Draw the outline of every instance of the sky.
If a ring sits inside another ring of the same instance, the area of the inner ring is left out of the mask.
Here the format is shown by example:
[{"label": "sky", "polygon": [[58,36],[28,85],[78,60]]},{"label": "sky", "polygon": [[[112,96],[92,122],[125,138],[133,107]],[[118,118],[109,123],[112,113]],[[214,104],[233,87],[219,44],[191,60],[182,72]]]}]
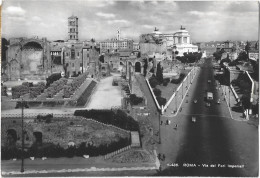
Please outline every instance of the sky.
[{"label": "sky", "polygon": [[116,38],[117,29],[121,28],[121,33],[123,37],[137,41],[141,34],[150,33],[157,27],[161,33],[173,33],[179,30],[182,24],[189,32],[193,42],[221,41],[226,40],[240,40],[247,41],[258,40],[259,5],[257,1],[252,2],[246,1],[234,1],[230,2],[220,1],[148,1],[138,0],[132,1],[92,0],[4,0],[2,6],[2,36],[8,39],[14,37],[32,37],[37,36],[40,38],[45,37],[49,40],[68,40],[68,17],[75,14],[79,19],[79,40],[88,40],[92,38],[100,40]]}]

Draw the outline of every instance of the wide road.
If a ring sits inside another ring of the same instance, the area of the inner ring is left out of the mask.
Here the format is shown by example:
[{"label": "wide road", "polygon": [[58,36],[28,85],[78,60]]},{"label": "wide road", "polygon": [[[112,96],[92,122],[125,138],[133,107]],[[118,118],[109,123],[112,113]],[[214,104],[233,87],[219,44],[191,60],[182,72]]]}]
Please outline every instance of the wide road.
[{"label": "wide road", "polygon": [[[202,65],[200,71],[197,75],[192,86],[190,87],[189,96],[185,96],[190,102],[183,102],[182,110],[175,118],[163,118],[163,120],[170,119],[173,123],[170,125],[162,125],[161,131],[162,140],[162,144],[158,146],[157,153],[165,154],[166,158],[165,161],[161,161],[162,167],[162,171],[157,175],[164,176],[235,176],[258,176],[258,128],[246,122],[236,121],[231,119],[227,103],[223,101],[222,90],[216,89],[211,59],[207,59]],[[210,107],[206,107],[206,90],[213,92],[214,96],[214,100]],[[191,121],[191,116],[196,116],[197,120],[195,123]],[[199,100],[195,105],[192,101],[195,99]],[[227,167],[230,165],[239,166],[235,168]],[[221,104],[215,103],[220,98]],[[178,124],[178,128],[174,130],[175,124]],[[211,79],[211,83],[207,82]],[[173,110],[174,108],[169,108]]]}]

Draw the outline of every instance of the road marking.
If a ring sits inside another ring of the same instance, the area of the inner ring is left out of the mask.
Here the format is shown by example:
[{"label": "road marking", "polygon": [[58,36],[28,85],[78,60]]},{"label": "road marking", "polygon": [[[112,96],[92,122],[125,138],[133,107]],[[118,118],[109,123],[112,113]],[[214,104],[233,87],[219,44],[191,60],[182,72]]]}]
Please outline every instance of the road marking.
[{"label": "road marking", "polygon": [[[228,118],[232,118],[230,117],[218,115],[212,115],[198,114],[194,114],[190,113],[192,114],[181,114],[179,115],[190,116],[200,116],[204,117],[208,116],[209,117],[219,117]],[[163,116],[166,117],[173,117],[171,116]]]}]

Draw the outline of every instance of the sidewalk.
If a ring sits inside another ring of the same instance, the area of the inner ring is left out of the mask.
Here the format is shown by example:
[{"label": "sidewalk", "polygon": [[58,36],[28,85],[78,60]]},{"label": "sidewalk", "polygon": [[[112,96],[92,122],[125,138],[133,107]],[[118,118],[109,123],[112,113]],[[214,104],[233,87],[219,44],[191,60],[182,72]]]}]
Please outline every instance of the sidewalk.
[{"label": "sidewalk", "polygon": [[86,159],[81,157],[65,158],[49,158],[46,160],[37,159],[33,161],[29,159],[25,159],[24,163],[24,167],[25,171],[22,173],[20,172],[21,166],[21,160],[14,161],[12,160],[6,160],[2,161],[1,166],[1,175],[13,175],[30,174],[39,173],[39,177],[41,173],[52,173],[73,172],[77,172],[100,171],[115,171],[138,170],[158,170],[158,163],[157,159],[154,163],[116,163],[109,160],[104,160],[103,156],[98,157],[93,157]]},{"label": "sidewalk", "polygon": [[[190,87],[193,87],[196,82],[196,81],[198,77],[197,73],[198,73],[200,69],[198,67],[195,71],[194,76],[190,77],[192,76],[187,77],[187,81],[183,81],[183,85],[180,85],[179,90],[180,91],[176,91],[177,96],[174,96],[173,100],[171,102],[166,110],[164,111],[163,116],[166,117],[173,117],[177,116],[178,113],[183,104],[183,102],[186,102],[187,98],[187,94],[189,93],[190,89]],[[189,82],[193,81],[192,82],[192,83]]]},{"label": "sidewalk", "polygon": [[237,102],[234,94],[230,88],[229,87],[229,86],[222,85],[221,87],[222,87],[223,94],[225,97],[227,105],[229,108],[230,114],[232,119],[238,121],[248,121],[243,115],[243,110],[241,106],[239,106]]}]

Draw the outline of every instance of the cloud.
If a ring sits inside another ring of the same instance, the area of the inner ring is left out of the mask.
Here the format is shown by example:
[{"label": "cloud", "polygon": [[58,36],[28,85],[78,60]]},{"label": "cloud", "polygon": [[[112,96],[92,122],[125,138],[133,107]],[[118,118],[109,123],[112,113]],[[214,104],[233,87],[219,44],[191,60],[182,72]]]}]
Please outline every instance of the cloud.
[{"label": "cloud", "polygon": [[[110,0],[104,0],[106,1],[102,0],[86,0],[88,1],[83,1],[88,7],[101,7],[112,6],[116,4],[116,1]],[[82,5],[82,1],[79,1],[77,2]]]},{"label": "cloud", "polygon": [[114,18],[115,16],[115,14],[109,13],[107,13],[97,12],[96,15],[104,18]]},{"label": "cloud", "polygon": [[33,15],[32,20],[38,22],[42,20],[39,16],[34,16]]},{"label": "cloud", "polygon": [[20,7],[14,6],[11,6],[7,7],[4,11],[3,9],[4,14],[8,15],[9,16],[16,17],[20,17],[25,15],[26,11]]},{"label": "cloud", "polygon": [[131,23],[129,21],[125,20],[121,19],[123,20],[109,20],[107,21],[109,25],[110,24],[121,23],[127,24]]},{"label": "cloud", "polygon": [[142,25],[143,29],[144,28],[150,29],[154,27],[153,26],[145,24],[146,25]]},{"label": "cloud", "polygon": [[23,17],[16,17],[10,16],[6,18],[9,18],[7,19],[11,21],[22,22],[26,21],[27,20]]}]

